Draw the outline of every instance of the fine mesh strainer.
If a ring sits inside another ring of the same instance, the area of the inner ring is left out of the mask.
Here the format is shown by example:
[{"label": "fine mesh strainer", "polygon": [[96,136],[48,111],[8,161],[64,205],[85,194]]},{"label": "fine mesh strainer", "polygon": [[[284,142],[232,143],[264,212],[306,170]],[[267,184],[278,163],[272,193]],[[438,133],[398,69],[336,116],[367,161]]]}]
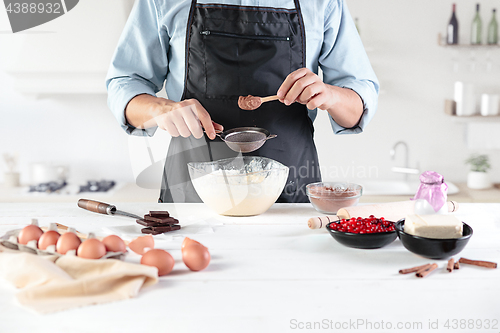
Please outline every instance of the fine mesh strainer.
[{"label": "fine mesh strainer", "polygon": [[254,127],[241,127],[239,128],[235,128],[222,132],[216,133],[227,145],[231,150],[238,152],[247,153],[252,152],[258,149],[269,139],[277,137],[277,135],[271,133],[267,130],[262,128]]}]

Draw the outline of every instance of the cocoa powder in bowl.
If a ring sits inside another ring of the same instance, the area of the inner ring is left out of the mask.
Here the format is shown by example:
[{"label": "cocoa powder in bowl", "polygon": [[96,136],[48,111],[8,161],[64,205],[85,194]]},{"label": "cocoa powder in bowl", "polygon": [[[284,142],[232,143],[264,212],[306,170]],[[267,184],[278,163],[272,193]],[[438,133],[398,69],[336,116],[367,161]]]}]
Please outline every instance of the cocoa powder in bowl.
[{"label": "cocoa powder in bowl", "polygon": [[362,188],[360,185],[346,182],[320,182],[307,185],[306,191],[310,201],[316,210],[325,214],[335,214],[340,208],[358,205],[357,204],[362,193]]}]

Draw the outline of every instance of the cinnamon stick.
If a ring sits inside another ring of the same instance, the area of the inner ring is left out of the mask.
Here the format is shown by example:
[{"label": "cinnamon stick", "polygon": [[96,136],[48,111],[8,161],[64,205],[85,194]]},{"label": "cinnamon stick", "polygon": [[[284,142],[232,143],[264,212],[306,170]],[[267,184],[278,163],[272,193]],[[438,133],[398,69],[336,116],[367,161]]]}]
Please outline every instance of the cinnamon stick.
[{"label": "cinnamon stick", "polygon": [[439,266],[435,263],[426,268],[418,271],[416,274],[417,277],[423,278],[425,277]]},{"label": "cinnamon stick", "polygon": [[472,260],[464,258],[460,258],[459,261],[459,263],[461,263],[473,265],[487,268],[491,268],[496,269],[497,267],[497,263],[493,262],[477,260]]},{"label": "cinnamon stick", "polygon": [[407,274],[417,272],[430,266],[432,265],[430,264],[426,264],[424,265],[418,266],[406,269],[403,269],[399,270],[399,273],[402,274]]},{"label": "cinnamon stick", "polygon": [[458,261],[454,263],[454,268],[453,266],[454,270],[456,270],[460,269],[460,265]]},{"label": "cinnamon stick", "polygon": [[450,259],[449,260],[447,266],[447,268],[448,272],[452,272],[454,269],[454,259],[452,258]]}]

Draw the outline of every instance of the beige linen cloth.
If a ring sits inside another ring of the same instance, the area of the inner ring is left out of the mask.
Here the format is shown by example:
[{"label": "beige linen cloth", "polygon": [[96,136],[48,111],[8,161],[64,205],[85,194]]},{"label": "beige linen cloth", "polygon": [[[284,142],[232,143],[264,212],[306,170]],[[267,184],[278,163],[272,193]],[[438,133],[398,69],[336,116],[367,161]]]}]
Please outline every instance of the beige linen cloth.
[{"label": "beige linen cloth", "polygon": [[128,263],[116,259],[94,260],[84,259],[74,256],[44,256],[10,250],[0,245],[0,278],[5,279],[21,290],[16,295],[19,303],[40,313],[46,313],[64,310],[77,307],[126,299],[137,295],[142,286],[154,285],[158,280],[158,268],[138,264]]}]

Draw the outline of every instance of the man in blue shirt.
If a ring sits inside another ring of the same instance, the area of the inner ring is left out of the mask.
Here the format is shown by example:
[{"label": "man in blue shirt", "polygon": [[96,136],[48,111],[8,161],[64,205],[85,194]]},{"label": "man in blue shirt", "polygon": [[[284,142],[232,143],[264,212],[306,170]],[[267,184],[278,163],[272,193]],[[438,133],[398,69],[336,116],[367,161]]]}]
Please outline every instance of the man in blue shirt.
[{"label": "man in blue shirt", "polygon": [[[272,158],[290,167],[289,179],[278,202],[307,202],[304,185],[321,180],[317,155],[313,139],[313,122],[318,108],[329,113],[334,133],[360,133],[377,111],[378,84],[344,0],[229,0],[213,2],[190,0],[138,0],[135,5],[121,38],[110,68],[107,81],[109,106],[125,130],[131,134],[152,135],[158,127],[167,131],[173,137],[168,151],[160,197],[161,202],[200,202],[190,181],[186,166],[188,162],[214,160],[234,156],[221,145],[212,144],[217,130],[248,126],[264,128],[279,136],[251,154]],[[239,95],[267,96],[277,94],[280,101],[268,102],[252,112],[241,110],[237,104]],[[164,84],[169,99],[155,97]],[[323,80],[318,75],[318,66],[323,70]],[[307,168],[305,176],[296,171]]]}]

